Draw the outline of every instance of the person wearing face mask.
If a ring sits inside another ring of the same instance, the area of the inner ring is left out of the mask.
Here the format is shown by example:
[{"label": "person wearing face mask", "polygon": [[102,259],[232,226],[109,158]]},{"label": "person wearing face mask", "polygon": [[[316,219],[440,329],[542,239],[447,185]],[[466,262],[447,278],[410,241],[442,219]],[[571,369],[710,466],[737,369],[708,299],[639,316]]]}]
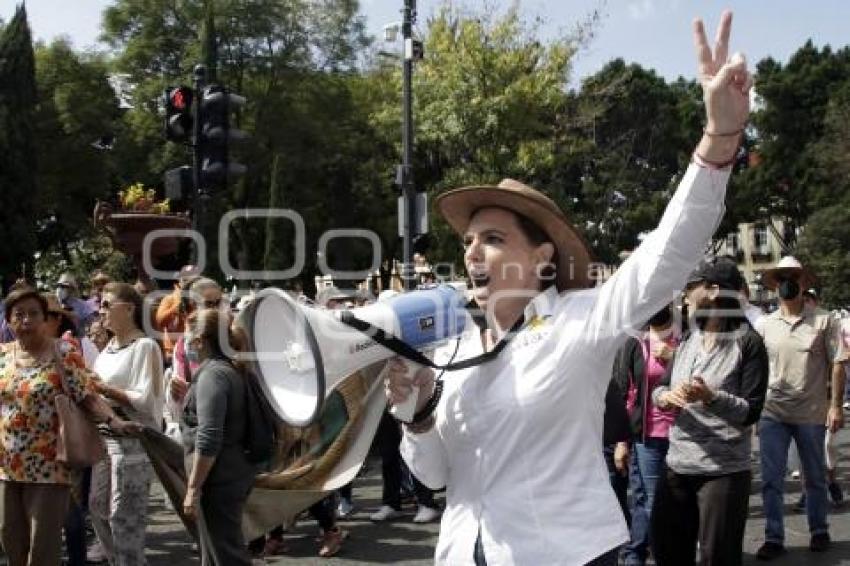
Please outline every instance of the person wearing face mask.
[{"label": "person wearing face mask", "polygon": [[[171,372],[167,388],[167,403],[169,412],[173,415],[180,415],[185,404],[185,396],[199,363],[187,356],[184,337],[180,336],[174,343]],[[187,316],[200,308],[211,308],[228,310],[228,303],[223,298],[222,288],[216,281],[205,277],[200,277],[187,284],[184,290],[184,304],[183,311]]]},{"label": "person wearing face mask", "polygon": [[685,566],[695,564],[698,542],[701,566],[740,566],[751,482],[751,426],[758,421],[764,403],[768,370],[767,356],[763,342],[747,321],[741,305],[739,291],[743,279],[734,262],[727,258],[717,258],[700,264],[689,280],[685,294],[691,317],[690,331],[679,345],[673,361],[651,395],[658,407],[675,410],[676,418],[669,432],[669,448],[666,459],[667,468],[658,483],[652,516],[651,536],[653,555],[658,566]]},{"label": "person wearing face mask", "polygon": [[[806,495],[806,510],[811,537],[810,550],[817,552],[825,551],[830,545],[827,518],[827,488],[824,447],[826,428],[836,432],[844,423],[841,401],[845,378],[841,363],[843,355],[837,321],[824,310],[806,306],[802,291],[812,286],[815,278],[796,258],[789,256],[781,259],[775,267],[765,272],[762,278],[765,287],[778,293],[780,309],[760,319],[757,328],[764,340],[770,360],[770,380],[764,412],[759,423],[760,450],[765,518],[765,542],[756,555],[761,559],[769,560],[784,554],[783,493],[790,441],[794,440],[801,461]],[[826,394],[831,374],[832,398]]]},{"label": "person wearing face mask", "polygon": [[634,443],[629,472],[629,482],[632,492],[629,510],[631,518],[630,539],[624,550],[624,561],[627,566],[645,565],[649,549],[649,529],[651,522],[651,512],[658,479],[664,471],[664,462],[669,445],[668,434],[675,417],[674,411],[661,409],[652,401],[651,393],[661,378],[674,354],[679,342],[680,332],[672,314],[673,305],[666,305],[650,318],[645,332],[628,340],[621,350],[615,378],[620,390],[624,393],[626,405],[630,418]]},{"label": "person wearing face mask", "polygon": [[98,311],[93,309],[87,302],[79,298],[79,289],[75,277],[69,273],[63,273],[60,277],[56,284],[55,293],[57,298],[62,306],[73,310],[77,324],[74,333],[76,337],[81,337],[85,329],[97,317]]},{"label": "person wearing face mask", "polygon": [[188,391],[181,421],[181,431],[189,472],[187,487],[183,508],[186,515],[197,520],[202,566],[234,566],[251,564],[241,527],[243,506],[253,486],[256,469],[246,457],[243,445],[246,432],[245,378],[226,353],[236,347],[228,316],[217,308],[195,310],[188,318],[184,337],[187,357],[200,365]]}]

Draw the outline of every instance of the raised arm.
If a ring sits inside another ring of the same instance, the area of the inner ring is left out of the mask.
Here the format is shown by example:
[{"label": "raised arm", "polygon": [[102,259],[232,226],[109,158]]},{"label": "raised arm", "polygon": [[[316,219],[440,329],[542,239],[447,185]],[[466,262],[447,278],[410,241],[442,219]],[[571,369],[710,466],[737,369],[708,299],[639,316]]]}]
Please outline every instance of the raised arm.
[{"label": "raised arm", "polygon": [[694,39],[706,112],[705,131],[694,153],[693,162],[683,177],[658,226],[600,290],[587,321],[587,332],[595,338],[615,338],[630,327],[639,327],[683,288],[687,276],[699,259],[722,218],[726,185],[749,112],[749,93],[752,83],[744,57],[737,53],[727,60],[732,15],[728,11],[723,13],[713,50],[708,44],[702,22],[694,21]]}]

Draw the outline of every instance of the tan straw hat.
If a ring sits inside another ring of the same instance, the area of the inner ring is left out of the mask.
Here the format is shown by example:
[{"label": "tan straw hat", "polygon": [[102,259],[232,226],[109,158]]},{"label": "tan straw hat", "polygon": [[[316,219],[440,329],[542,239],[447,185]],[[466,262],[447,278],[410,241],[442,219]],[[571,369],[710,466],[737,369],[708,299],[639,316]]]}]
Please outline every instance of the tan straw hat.
[{"label": "tan straw hat", "polygon": [[764,287],[770,290],[776,290],[780,280],[787,278],[792,278],[796,279],[802,289],[805,290],[813,286],[816,280],[815,276],[806,268],[794,256],[784,256],[774,267],[763,272],[761,280]]},{"label": "tan straw hat", "polygon": [[512,179],[505,179],[495,186],[490,185],[468,186],[448,191],[438,196],[435,202],[439,212],[458,234],[463,235],[466,231],[473,215],[482,208],[495,207],[507,209],[521,214],[536,224],[545,232],[555,246],[558,256],[558,265],[556,286],[559,291],[594,286],[589,271],[591,256],[589,248],[581,235],[552,200],[540,192],[522,183]]}]

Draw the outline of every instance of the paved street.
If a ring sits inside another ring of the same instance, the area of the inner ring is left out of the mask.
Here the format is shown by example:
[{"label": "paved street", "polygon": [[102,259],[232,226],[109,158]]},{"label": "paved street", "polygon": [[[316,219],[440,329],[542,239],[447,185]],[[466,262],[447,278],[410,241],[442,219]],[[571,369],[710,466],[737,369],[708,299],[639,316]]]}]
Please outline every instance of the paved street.
[{"label": "paved street", "polygon": [[[283,566],[388,564],[407,566],[431,564],[438,530],[437,524],[420,526],[410,523],[415,508],[406,508],[403,519],[393,523],[377,525],[370,522],[367,517],[379,504],[381,486],[379,461],[372,461],[355,483],[354,493],[357,511],[352,519],[340,523],[351,534],[340,555],[332,559],[321,559],[316,556],[318,544],[314,541],[318,528],[313,521],[305,520],[293,531],[285,536],[290,549],[287,556],[267,559],[266,564]],[[819,556],[808,551],[808,533],[804,515],[790,510],[799,495],[799,482],[789,481],[789,492],[786,499],[786,528],[789,552],[785,557],[774,562],[778,566],[819,566],[850,565],[850,504],[831,512],[830,525],[834,544],[830,551]],[[148,538],[150,566],[185,566],[198,564],[199,560],[192,552],[189,538],[171,510],[165,503],[165,496],[157,484],[152,497],[152,509]],[[764,523],[760,489],[756,480],[750,502],[750,515],[745,540],[745,565],[762,564],[754,559],[754,553],[761,543]],[[840,476],[845,489],[850,487],[850,432],[846,431],[841,436],[841,452],[845,461]]]},{"label": "paved street", "polygon": [[[316,558],[317,544],[314,539],[317,533],[315,522],[304,520],[295,531],[285,535],[291,550],[287,556],[267,560],[267,564],[280,565],[350,565],[371,564],[424,565],[431,564],[438,528],[436,524],[421,526],[410,523],[415,508],[405,508],[405,517],[400,521],[387,524],[375,525],[368,520],[368,515],[380,504],[380,462],[374,460],[355,483],[355,500],[358,510],[353,519],[341,523],[351,534],[340,555],[332,559]],[[812,554],[808,549],[809,537],[804,514],[792,511],[791,507],[799,496],[799,482],[789,479],[786,500],[786,533],[789,552],[786,556],[771,563],[780,566],[821,566],[850,565],[850,503],[831,512],[830,527],[834,543],[830,551],[821,555]],[[170,510],[165,509],[162,504],[163,497],[159,494],[155,499],[155,506],[150,534],[150,550],[151,566],[176,566],[196,564],[197,560],[188,553],[188,538]],[[745,565],[763,564],[755,560],[754,553],[762,542],[764,523],[760,486],[756,478],[750,500],[750,513],[745,540]],[[844,487],[850,489],[850,430],[841,435],[841,451],[844,462],[839,473]]]}]

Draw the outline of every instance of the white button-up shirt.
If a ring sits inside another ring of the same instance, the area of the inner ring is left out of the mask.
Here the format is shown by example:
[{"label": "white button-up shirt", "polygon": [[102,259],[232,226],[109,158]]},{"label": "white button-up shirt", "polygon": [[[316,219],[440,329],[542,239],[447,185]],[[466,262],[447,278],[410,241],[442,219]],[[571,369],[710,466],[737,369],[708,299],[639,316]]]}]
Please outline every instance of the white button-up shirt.
[{"label": "white button-up shirt", "polygon": [[[692,165],[686,172],[657,229],[651,233],[608,282],[596,289],[559,294],[552,287],[532,300],[524,313],[528,322],[494,361],[469,369],[445,373],[444,393],[436,411],[436,427],[421,435],[405,431],[401,446],[402,455],[418,479],[431,488],[447,487],[447,505],[442,520],[436,555],[437,564],[473,565],[474,546],[479,530],[488,566],[515,564],[526,566],[583,565],[628,540],[625,522],[609,481],[602,441],[605,390],[610,380],[612,360],[629,327],[639,327],[683,288],[687,275],[695,267],[722,215],[728,171],[712,171]],[[482,346],[477,328],[471,328],[461,339],[455,362],[482,353]],[[455,350],[455,342],[437,351],[435,362],[446,363]]]}]

